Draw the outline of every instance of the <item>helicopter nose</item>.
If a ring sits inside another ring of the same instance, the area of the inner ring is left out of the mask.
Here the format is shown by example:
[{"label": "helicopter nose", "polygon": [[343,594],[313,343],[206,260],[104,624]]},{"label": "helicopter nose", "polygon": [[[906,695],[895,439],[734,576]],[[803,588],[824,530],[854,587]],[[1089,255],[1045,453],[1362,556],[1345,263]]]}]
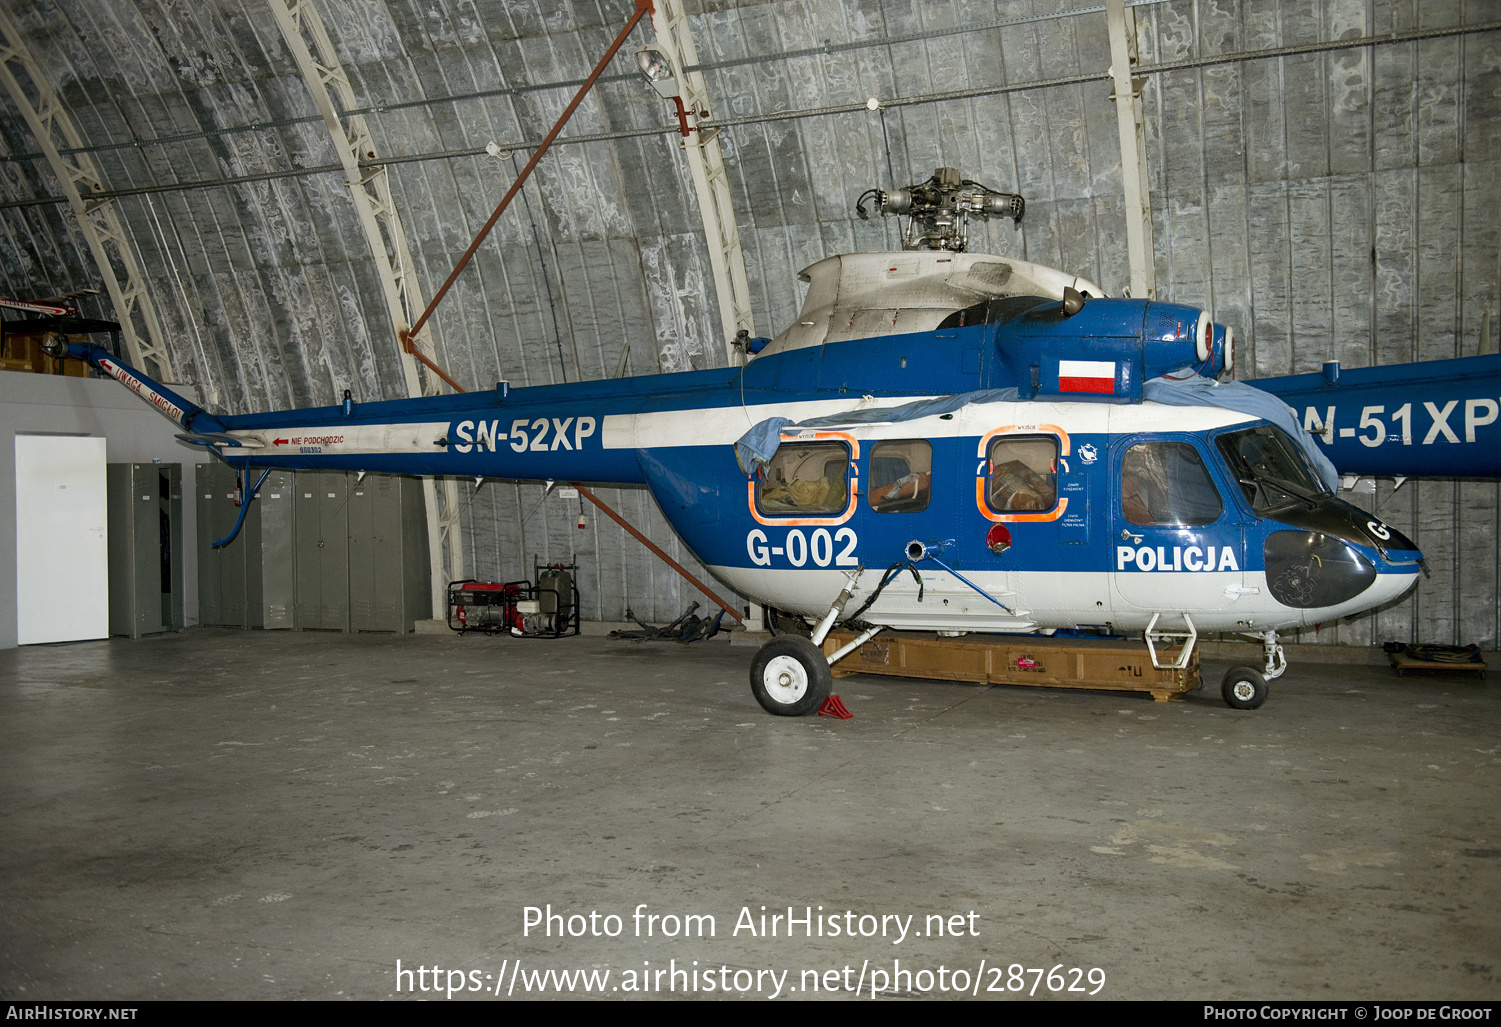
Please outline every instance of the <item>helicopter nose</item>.
[{"label": "helicopter nose", "polygon": [[1283,605],[1299,609],[1336,606],[1355,598],[1367,590],[1378,578],[1375,564],[1343,539],[1316,531],[1278,531],[1268,535],[1263,547],[1268,588],[1275,599]]},{"label": "helicopter nose", "polygon": [[[1362,606],[1378,605],[1398,598],[1415,586],[1421,553],[1410,541],[1393,533],[1391,550],[1379,549],[1369,557],[1354,543],[1333,534],[1310,530],[1273,532],[1263,544],[1268,592],[1282,605],[1308,611],[1338,607],[1357,601]],[[1397,550],[1396,545],[1411,547]]]}]

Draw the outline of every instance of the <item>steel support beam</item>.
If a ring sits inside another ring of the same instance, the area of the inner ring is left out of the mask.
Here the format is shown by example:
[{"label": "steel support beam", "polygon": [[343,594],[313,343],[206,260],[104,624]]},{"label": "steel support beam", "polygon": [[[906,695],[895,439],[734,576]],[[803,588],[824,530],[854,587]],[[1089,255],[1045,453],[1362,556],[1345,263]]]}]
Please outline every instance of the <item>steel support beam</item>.
[{"label": "steel support beam", "polygon": [[655,555],[664,562],[738,622],[743,622],[743,616],[727,604],[705,584],[628,522],[618,513],[602,501],[591,491],[575,481],[572,485],[583,496],[644,545]]},{"label": "steel support beam", "polygon": [[701,70],[684,73],[683,69],[698,66],[698,55],[689,28],[682,0],[657,0],[651,17],[658,45],[674,71],[680,90],[683,133],[682,143],[704,225],[729,364],[743,362],[745,354],[733,344],[739,331],[754,335],[749,289],[728,178],[717,128],[699,129],[699,123],[712,117],[705,80]]},{"label": "steel support beam", "polygon": [[[403,338],[415,315],[424,309],[415,270],[385,167],[371,163],[377,159],[374,143],[363,115],[348,113],[357,107],[353,90],[312,0],[267,0],[327,128],[344,170],[344,177],[378,272],[393,339]],[[448,583],[465,576],[457,481],[430,477],[423,479],[431,573],[432,617],[445,615]],[[403,345],[397,347],[409,397],[440,394],[441,386],[437,376],[425,371]],[[410,340],[413,347],[432,360],[434,356],[430,332],[421,330]]]},{"label": "steel support beam", "polygon": [[[0,80],[29,126],[63,191],[77,226],[87,244],[112,303],[131,363],[164,382],[174,382],[176,377],[152,298],[113,200],[95,197],[107,188],[93,160],[83,151],[85,141],[9,16],[0,9]],[[59,150],[71,151],[66,159]]]},{"label": "steel support beam", "polygon": [[1106,9],[1112,66],[1110,72],[1114,85],[1113,97],[1116,106],[1120,147],[1130,273],[1130,293],[1133,298],[1155,298],[1155,257],[1143,109],[1140,90],[1146,79],[1133,77],[1138,60],[1135,12],[1127,7],[1124,0],[1107,0]]}]

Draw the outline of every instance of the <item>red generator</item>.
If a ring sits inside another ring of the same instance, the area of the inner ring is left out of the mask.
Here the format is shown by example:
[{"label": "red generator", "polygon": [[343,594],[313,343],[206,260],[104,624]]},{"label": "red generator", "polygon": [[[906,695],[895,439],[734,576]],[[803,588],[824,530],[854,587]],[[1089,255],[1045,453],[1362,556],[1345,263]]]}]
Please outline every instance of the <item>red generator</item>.
[{"label": "red generator", "polygon": [[490,583],[469,580],[450,582],[448,589],[448,626],[461,634],[471,631],[480,631],[486,634],[514,631],[519,634],[523,628],[522,614],[517,604],[530,597],[530,582]]}]

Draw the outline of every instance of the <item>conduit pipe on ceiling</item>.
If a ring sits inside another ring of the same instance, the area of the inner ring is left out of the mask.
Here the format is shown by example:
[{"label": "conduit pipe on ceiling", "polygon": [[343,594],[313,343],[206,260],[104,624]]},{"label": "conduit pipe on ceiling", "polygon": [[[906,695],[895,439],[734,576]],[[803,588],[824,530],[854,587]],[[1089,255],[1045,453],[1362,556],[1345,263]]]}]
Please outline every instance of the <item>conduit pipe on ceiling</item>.
[{"label": "conduit pipe on ceiling", "polygon": [[[1337,52],[1349,49],[1409,43],[1431,39],[1461,37],[1501,31],[1501,21],[1479,23],[1281,47],[1136,67],[1137,77],[1295,56]],[[956,100],[1021,93],[1110,80],[1108,73],[1085,74],[903,97],[896,96],[879,100],[884,108],[952,103]],[[184,181],[91,192],[91,198],[96,200],[234,186],[241,184],[342,172],[341,164],[328,164],[204,180]],[[866,99],[855,103],[783,111],[703,122],[704,129],[741,127],[756,124],[868,112]],[[558,142],[572,144],[679,134],[680,128],[677,124],[570,136]],[[483,156],[486,148],[478,147],[381,156],[378,166]],[[0,201],[0,210],[68,203],[65,196],[52,195]],[[40,154],[0,155],[0,164],[41,158]],[[111,146],[64,148],[59,154],[97,152]],[[530,149],[533,144],[524,141],[508,145],[511,150]],[[167,138],[141,141],[138,146],[155,145],[172,140]],[[237,126],[223,132],[249,130],[261,126]],[[366,107],[354,113],[380,110]],[[597,81],[615,81],[614,76]]]},{"label": "conduit pipe on ceiling", "polygon": [[[749,65],[937,39],[958,34],[971,34],[1039,22],[1058,22],[1066,18],[1103,12],[1105,7],[1093,6],[994,21],[971,23],[890,36],[865,38],[845,43],[828,42],[816,47],[758,54],[710,62],[689,64],[681,69],[686,73],[733,68]],[[77,148],[58,148],[61,155],[129,150],[195,140],[218,138],[231,134],[297,126],[321,121],[322,115],[269,118],[216,129],[143,138],[135,135],[124,141],[85,145]],[[346,108],[343,113],[350,117],[385,113],[500,97],[519,97],[530,93],[579,87],[583,80],[567,79],[549,82],[525,83],[401,101],[376,102],[367,106]],[[600,77],[595,84],[639,81],[639,73],[635,72]],[[37,152],[0,155],[0,162],[43,159],[46,154]],[[1169,0],[1125,0],[1128,7],[1165,3]],[[484,152],[481,148],[467,155],[477,155]]]}]

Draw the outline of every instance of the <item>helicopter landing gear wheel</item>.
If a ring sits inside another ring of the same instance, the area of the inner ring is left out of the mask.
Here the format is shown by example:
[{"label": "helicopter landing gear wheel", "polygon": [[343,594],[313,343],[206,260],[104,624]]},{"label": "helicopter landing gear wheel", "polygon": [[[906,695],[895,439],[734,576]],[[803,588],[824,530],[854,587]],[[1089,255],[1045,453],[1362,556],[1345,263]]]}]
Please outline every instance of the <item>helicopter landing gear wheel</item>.
[{"label": "helicopter landing gear wheel", "polygon": [[1235,667],[1226,673],[1222,681],[1222,696],[1227,705],[1234,709],[1245,710],[1253,710],[1258,708],[1265,702],[1268,691],[1266,681],[1262,674],[1255,670],[1247,667]]},{"label": "helicopter landing gear wheel", "polygon": [[752,691],[760,705],[770,713],[782,716],[802,716],[816,712],[828,697],[833,682],[826,656],[808,639],[793,635],[781,635],[769,641],[758,650],[750,672]]}]

